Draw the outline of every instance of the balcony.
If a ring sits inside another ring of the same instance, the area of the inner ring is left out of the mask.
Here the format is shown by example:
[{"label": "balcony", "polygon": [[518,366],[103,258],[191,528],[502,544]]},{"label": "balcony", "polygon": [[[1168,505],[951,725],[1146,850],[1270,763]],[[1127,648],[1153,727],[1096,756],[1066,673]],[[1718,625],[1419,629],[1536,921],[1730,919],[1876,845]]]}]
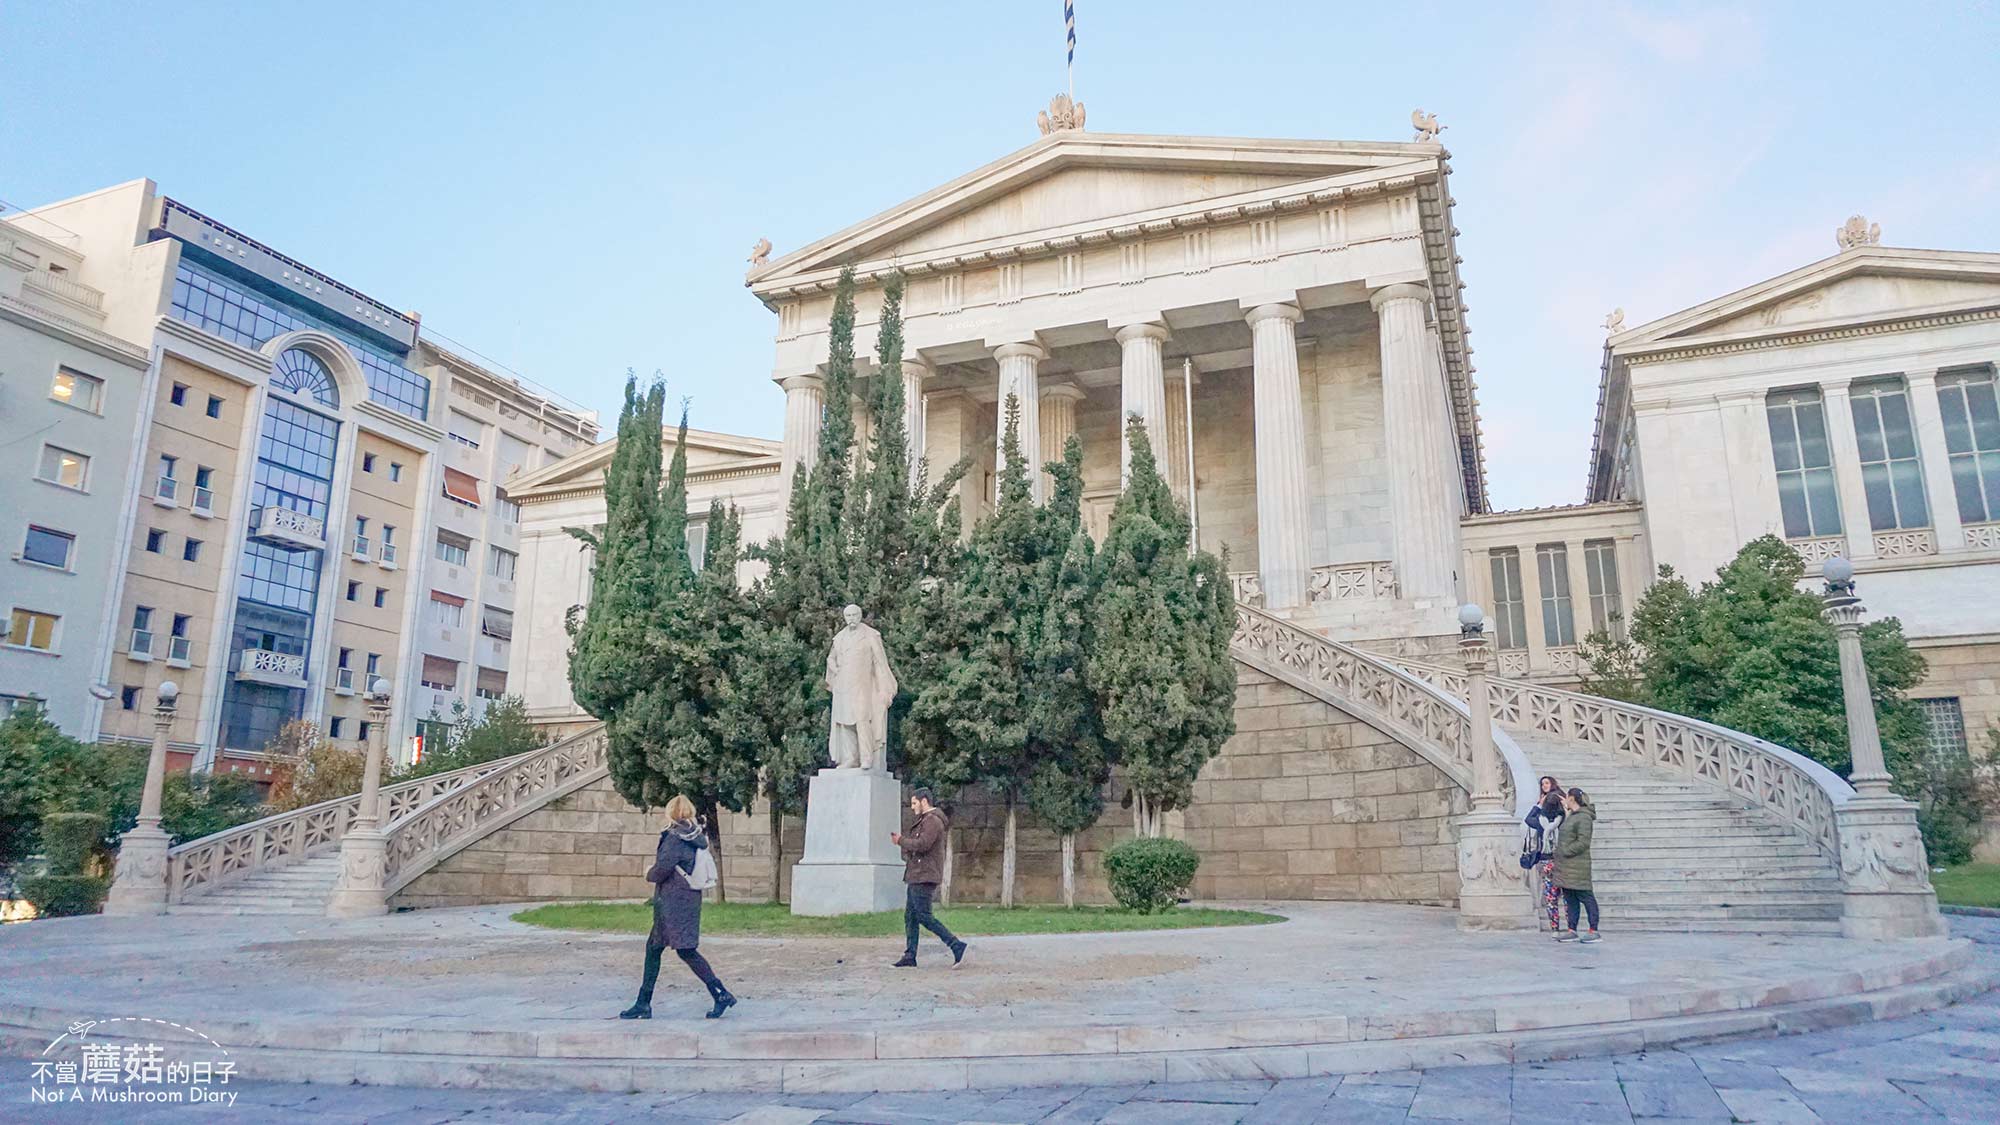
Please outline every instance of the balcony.
[{"label": "balcony", "polygon": [[334,691],[336,695],[347,696],[353,696],[356,692],[355,684],[356,676],[355,670],[350,668],[338,668],[336,672]]},{"label": "balcony", "polygon": [[179,481],[171,476],[162,476],[157,478],[155,491],[152,498],[156,505],[167,508],[173,508],[178,506],[178,491]]},{"label": "balcony", "polygon": [[154,644],[154,635],[150,630],[134,629],[131,634],[128,650],[128,655],[131,660],[150,662],[153,658]]},{"label": "balcony", "polygon": [[169,642],[169,650],[167,658],[168,666],[176,668],[191,668],[191,638],[185,637],[170,637]]},{"label": "balcony", "polygon": [[266,542],[306,549],[323,550],[325,546],[323,520],[283,507],[264,506],[252,510],[250,522],[250,536]]},{"label": "balcony", "polygon": [[239,655],[235,678],[241,682],[251,682],[290,688],[304,688],[306,684],[306,662],[304,656],[257,649],[244,649]]},{"label": "balcony", "polygon": [[351,547],[351,556],[354,561],[367,562],[370,558],[370,541],[366,536],[356,535],[353,539]]},{"label": "balcony", "polygon": [[194,489],[190,511],[193,515],[200,518],[212,518],[213,512],[213,491],[208,488],[198,486]]},{"label": "balcony", "polygon": [[377,558],[378,565],[385,570],[397,570],[397,549],[395,545],[384,541],[379,547],[379,554]]}]

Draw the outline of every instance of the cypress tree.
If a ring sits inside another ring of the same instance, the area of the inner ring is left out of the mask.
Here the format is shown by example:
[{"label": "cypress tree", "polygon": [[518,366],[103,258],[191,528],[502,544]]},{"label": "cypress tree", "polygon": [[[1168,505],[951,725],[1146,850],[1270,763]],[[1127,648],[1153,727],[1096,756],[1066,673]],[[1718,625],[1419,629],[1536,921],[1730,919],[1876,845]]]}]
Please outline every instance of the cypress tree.
[{"label": "cypress tree", "polygon": [[617,441],[605,477],[607,523],[598,529],[565,529],[593,551],[590,601],[583,616],[571,619],[570,681],[574,698],[584,710],[607,723],[649,677],[643,636],[654,602],[653,548],[661,470],[660,435],[665,391],[658,377],[643,391],[630,371],[617,430]]},{"label": "cypress tree", "polygon": [[1234,730],[1234,667],[1227,648],[1235,619],[1224,564],[1209,552],[1188,552],[1186,519],[1157,470],[1143,423],[1135,414],[1126,423],[1132,454],[1127,484],[1114,509],[1104,548],[1096,556],[1095,594],[1090,616],[1093,640],[1087,666],[1106,739],[1130,786],[1136,828],[1142,836],[1159,836],[1165,813],[1188,803],[1194,778]]}]

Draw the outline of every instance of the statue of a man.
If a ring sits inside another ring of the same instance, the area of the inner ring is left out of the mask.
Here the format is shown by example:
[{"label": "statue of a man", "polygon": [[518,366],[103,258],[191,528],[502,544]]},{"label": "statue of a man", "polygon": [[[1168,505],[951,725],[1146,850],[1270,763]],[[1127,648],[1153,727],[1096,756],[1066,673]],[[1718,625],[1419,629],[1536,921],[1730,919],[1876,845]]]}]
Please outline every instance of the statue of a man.
[{"label": "statue of a man", "polygon": [[886,713],[898,687],[878,631],[863,623],[861,608],[850,604],[842,610],[845,627],[835,636],[827,658],[826,683],[832,695],[830,749],[836,768],[882,770],[886,764]]}]

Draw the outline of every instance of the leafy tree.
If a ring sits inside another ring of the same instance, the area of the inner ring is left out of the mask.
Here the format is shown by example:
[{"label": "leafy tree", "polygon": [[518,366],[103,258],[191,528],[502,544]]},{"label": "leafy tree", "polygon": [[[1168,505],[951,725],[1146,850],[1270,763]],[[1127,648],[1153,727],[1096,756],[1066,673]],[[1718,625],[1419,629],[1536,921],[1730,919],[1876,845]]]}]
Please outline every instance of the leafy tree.
[{"label": "leafy tree", "polygon": [[269,806],[273,812],[290,811],[357,793],[362,789],[365,758],[363,753],[339,747],[321,738],[317,727],[308,720],[295,720],[284,725],[265,747],[265,753],[280,763],[280,775],[269,793]]},{"label": "leafy tree", "polygon": [[1157,469],[1143,423],[1135,414],[1126,427],[1132,454],[1127,484],[1114,509],[1104,547],[1097,553],[1091,622],[1094,641],[1087,666],[1106,739],[1131,788],[1136,828],[1142,836],[1159,836],[1166,811],[1186,805],[1195,776],[1234,731],[1235,672],[1228,650],[1235,610],[1223,562],[1207,552],[1188,553],[1188,524]]},{"label": "leafy tree", "polygon": [[590,602],[580,618],[573,618],[569,676],[574,698],[583,709],[606,722],[647,682],[650,671],[644,640],[655,602],[655,547],[660,509],[658,498],[661,475],[660,439],[664,406],[664,384],[656,379],[642,394],[635,376],[629,374],[613,455],[605,475],[607,522],[601,529],[566,529],[593,550]]},{"label": "leafy tree", "polygon": [[[540,748],[548,742],[546,733],[529,719],[524,698],[510,694],[489,702],[483,712],[475,718],[463,700],[454,701],[452,715],[448,723],[433,711],[431,718],[446,729],[441,745],[428,747],[423,758],[397,773],[398,780],[417,779],[522,754]],[[359,790],[360,783],[358,771],[350,793]],[[358,762],[366,759],[353,755]]]},{"label": "leafy tree", "polygon": [[9,867],[42,849],[40,826],[46,816],[61,813],[93,813],[106,825],[105,847],[109,848],[135,822],[148,756],[146,747],[123,745],[92,745],[69,736],[43,715],[23,709],[0,720],[0,868]]},{"label": "leafy tree", "polygon": [[268,815],[259,785],[245,777],[230,773],[175,771],[163,777],[161,825],[176,845],[227,830]]}]

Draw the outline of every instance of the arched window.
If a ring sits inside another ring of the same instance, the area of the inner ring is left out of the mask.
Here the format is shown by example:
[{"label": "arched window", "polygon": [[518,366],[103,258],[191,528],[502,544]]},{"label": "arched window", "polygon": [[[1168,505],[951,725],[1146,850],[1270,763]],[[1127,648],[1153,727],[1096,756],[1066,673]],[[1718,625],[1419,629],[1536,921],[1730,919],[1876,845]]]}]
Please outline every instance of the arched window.
[{"label": "arched window", "polygon": [[281,353],[276,362],[272,382],[279,389],[310,397],[326,407],[339,408],[339,397],[337,388],[331,373],[321,360],[305,350],[294,348]]}]

